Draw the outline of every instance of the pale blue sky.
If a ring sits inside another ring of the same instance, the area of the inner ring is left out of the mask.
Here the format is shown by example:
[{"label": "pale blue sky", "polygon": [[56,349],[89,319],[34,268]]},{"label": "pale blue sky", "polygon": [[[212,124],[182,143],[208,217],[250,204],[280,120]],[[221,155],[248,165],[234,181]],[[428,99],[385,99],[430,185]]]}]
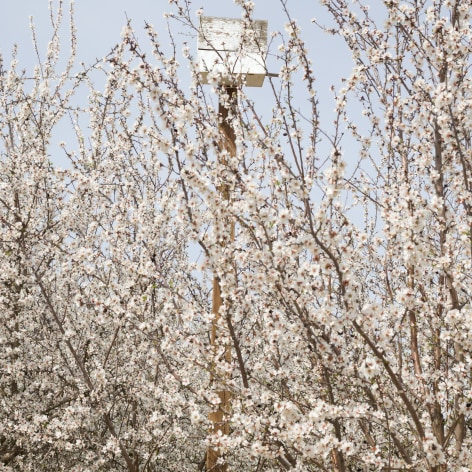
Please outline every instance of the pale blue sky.
[{"label": "pale blue sky", "polygon": [[[161,44],[170,50],[164,13],[172,11],[175,7],[166,0],[75,0],[75,20],[77,29],[78,49],[77,61],[89,64],[106,55],[116,43],[120,41],[120,34],[129,17],[142,44],[148,43],[143,28],[145,21],[153,24],[159,34]],[[341,77],[349,75],[352,65],[350,55],[346,47],[339,38],[324,33],[310,21],[314,17],[322,23],[329,23],[330,19],[319,0],[287,0],[287,5],[293,18],[299,22],[317,78],[316,86],[320,102],[322,123],[331,123],[334,104],[330,87],[333,83],[337,89],[341,87]],[[30,73],[37,60],[32,44],[29,17],[33,17],[39,43],[40,54],[43,59],[51,33],[51,29],[48,7],[48,0],[0,0],[0,52],[3,56],[6,68],[10,61],[10,55],[14,42],[19,46],[19,69],[25,68]],[[282,30],[287,20],[279,0],[255,0],[255,18],[267,20],[269,32]],[[193,0],[191,5],[194,10],[193,14],[196,24],[198,19],[194,12],[202,6],[206,16],[241,17],[241,9],[231,0]],[[269,115],[274,99],[267,80],[264,87],[245,91],[256,100],[263,114]],[[196,37],[177,22],[171,20],[171,26],[177,41],[187,41],[196,52]],[[62,35],[64,46],[64,59],[67,59],[68,43],[68,1],[64,0],[65,21]],[[272,55],[268,61],[270,72],[278,72],[281,65]],[[269,52],[276,54],[280,40],[276,38]],[[181,67],[180,75],[187,74],[189,69]],[[59,0],[52,0],[54,8],[59,4]]]},{"label": "pale blue sky", "polygon": [[[120,33],[127,17],[131,19],[134,27],[144,41],[143,25],[145,20],[154,25],[159,32],[162,43],[166,41],[166,24],[163,18],[164,12],[173,11],[167,0],[75,0],[75,17],[78,33],[78,60],[90,63],[97,57],[103,57],[120,39]],[[287,4],[294,18],[300,22],[318,77],[320,92],[336,81],[339,85],[339,75],[348,75],[350,68],[350,58],[339,39],[327,35],[318,30],[310,21],[314,17],[323,21],[329,21],[325,11],[318,0],[288,0]],[[31,33],[29,29],[29,17],[32,15],[43,55],[51,32],[47,0],[0,0],[0,51],[7,65],[13,44],[18,43],[20,64],[28,69],[36,60],[31,44]],[[282,10],[279,0],[255,0],[255,18],[268,20],[270,31],[282,29],[287,20]],[[193,0],[191,5],[194,10],[203,7],[205,16],[241,17],[241,9],[231,0]],[[196,38],[186,36],[187,31],[181,29],[175,22],[173,28],[179,39],[186,40],[196,47]],[[53,5],[59,5],[59,0],[53,0]],[[65,0],[65,8],[67,16],[68,2]],[[275,53],[276,43],[273,48]],[[277,67],[275,62],[272,67]]]}]

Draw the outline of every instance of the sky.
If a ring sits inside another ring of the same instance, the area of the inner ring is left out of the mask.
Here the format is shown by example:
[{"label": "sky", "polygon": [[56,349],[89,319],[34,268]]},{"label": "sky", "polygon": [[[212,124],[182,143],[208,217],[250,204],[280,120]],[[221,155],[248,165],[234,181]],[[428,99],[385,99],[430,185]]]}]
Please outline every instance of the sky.
[{"label": "sky", "polygon": [[[170,49],[165,13],[175,11],[175,7],[166,0],[75,0],[74,13],[78,44],[77,63],[93,64],[96,59],[104,57],[121,38],[120,33],[129,18],[141,44],[148,44],[144,28],[145,21],[156,27],[162,47]],[[311,20],[315,18],[323,24],[330,25],[330,19],[319,0],[285,0],[292,18],[297,20],[302,29],[302,35],[305,40],[317,79],[316,83],[322,116],[328,117],[333,113],[334,103],[330,89],[332,84],[337,90],[342,86],[341,78],[349,75],[352,65],[350,53],[340,39],[327,34],[314,25]],[[19,69],[30,71],[38,61],[32,42],[32,35],[30,27],[30,16],[34,24],[39,47],[39,55],[43,60],[52,31],[48,5],[50,0],[0,0],[0,53],[4,58],[5,68],[9,65],[13,45],[18,44]],[[288,21],[280,0],[255,0],[254,18],[268,21],[268,32],[280,31]],[[241,8],[231,0],[192,0],[191,6],[195,21],[198,22],[197,10],[203,7],[203,15],[241,18]],[[269,115],[274,98],[267,80],[262,88],[245,91]],[[174,20],[170,20],[170,26],[177,42],[187,41],[195,54],[197,46],[197,39],[194,34]],[[275,40],[269,52],[269,72],[277,73],[281,65],[275,58],[280,40]],[[68,36],[68,0],[64,0],[64,24],[61,36],[64,42],[64,60],[67,60]],[[59,4],[59,0],[52,0],[53,11]],[[179,73],[187,74],[189,70],[183,67]]]},{"label": "sky", "polygon": [[[143,26],[145,22],[152,23],[159,33],[161,42],[165,43],[167,36],[167,26],[163,14],[174,10],[167,0],[75,0],[75,20],[78,33],[78,60],[87,64],[106,55],[120,39],[120,33],[128,18],[138,33],[138,37],[145,41]],[[19,50],[20,67],[30,68],[37,60],[32,45],[31,32],[29,25],[32,16],[40,48],[40,53],[44,54],[51,32],[48,6],[49,0],[0,0],[0,51],[7,65],[13,44],[18,44]],[[322,32],[310,22],[313,17],[324,22],[330,22],[319,0],[287,0],[287,5],[293,17],[300,22],[320,82],[319,89],[328,91],[331,83],[339,83],[340,76],[349,74],[351,63],[348,51],[339,40]],[[287,20],[279,0],[255,0],[255,19],[268,20],[269,32],[282,29]],[[241,17],[241,9],[231,0],[192,0],[191,6],[195,11],[202,7],[205,16]],[[191,36],[178,23],[174,22],[170,24],[178,39],[185,40],[196,49],[196,38]],[[68,1],[64,0],[65,17],[67,15]],[[57,7],[59,0],[52,0],[53,7]],[[67,39],[67,31],[65,27],[63,37]],[[277,69],[277,63],[272,62],[271,66]],[[273,46],[275,52],[277,44]]]}]

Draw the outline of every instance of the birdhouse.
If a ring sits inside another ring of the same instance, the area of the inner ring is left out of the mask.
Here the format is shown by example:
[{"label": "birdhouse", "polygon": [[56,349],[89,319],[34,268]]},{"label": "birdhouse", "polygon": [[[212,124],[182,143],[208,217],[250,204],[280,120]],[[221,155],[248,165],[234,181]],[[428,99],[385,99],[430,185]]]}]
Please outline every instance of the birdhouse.
[{"label": "birdhouse", "polygon": [[266,70],[265,59],[267,48],[267,21],[261,20],[255,20],[249,24],[241,19],[213,17],[201,17],[198,41],[198,60],[202,82],[207,84],[215,81],[220,81],[227,85],[234,85],[242,83],[248,86],[261,87],[267,73]]}]

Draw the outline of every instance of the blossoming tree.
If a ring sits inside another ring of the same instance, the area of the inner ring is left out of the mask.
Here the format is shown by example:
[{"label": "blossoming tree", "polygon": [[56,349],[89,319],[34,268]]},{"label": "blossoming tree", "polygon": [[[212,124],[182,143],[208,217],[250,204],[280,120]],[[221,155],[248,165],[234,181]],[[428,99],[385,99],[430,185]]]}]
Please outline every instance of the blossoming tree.
[{"label": "blossoming tree", "polygon": [[[235,150],[221,129],[221,119],[202,86],[190,50],[185,46],[180,63],[163,49],[153,28],[147,25],[152,54],[145,54],[128,24],[119,45],[102,61],[76,73],[74,27],[71,58],[63,72],[58,71],[58,21],[45,59],[28,78],[18,71],[15,61],[0,68],[0,218],[1,226],[0,319],[0,468],[18,471],[62,470],[205,471],[208,446],[219,453],[213,470],[388,471],[464,471],[472,469],[472,442],[467,420],[472,401],[471,364],[472,153],[471,148],[472,109],[470,1],[463,0],[384,0],[382,11],[371,16],[366,5],[342,0],[322,0],[334,23],[326,32],[342,36],[353,54],[353,69],[343,88],[334,92],[336,120],[331,124],[320,112],[309,50],[285,0],[280,3],[287,16],[286,31],[273,34],[281,67],[279,77],[272,80],[273,115],[266,119],[239,85],[237,102],[222,86],[213,89],[228,111],[225,124],[234,133]],[[207,416],[218,408],[217,382],[231,394],[224,416],[230,434],[213,429]],[[52,142],[66,122],[70,124],[71,136],[59,149],[67,163],[63,170],[51,162]],[[217,319],[217,344],[208,336],[215,316],[211,308],[211,280],[216,277],[223,301]],[[175,14],[192,32],[199,30],[189,2],[174,0]],[[251,39],[253,1],[238,0]],[[191,65],[191,87],[180,81]],[[93,85],[104,77],[104,87]],[[227,231],[234,224],[234,239]]]}]

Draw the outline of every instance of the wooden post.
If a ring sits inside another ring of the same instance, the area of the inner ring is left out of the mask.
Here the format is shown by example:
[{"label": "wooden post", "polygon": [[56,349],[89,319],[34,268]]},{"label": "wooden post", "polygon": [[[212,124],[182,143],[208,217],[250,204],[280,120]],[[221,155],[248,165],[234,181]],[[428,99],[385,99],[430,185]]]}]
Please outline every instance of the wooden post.
[{"label": "wooden post", "polygon": [[[214,83],[215,77],[221,79],[222,92],[228,94],[228,100],[220,100],[219,109],[219,128],[221,136],[220,149],[226,150],[229,155],[236,156],[235,132],[228,119],[231,106],[237,105],[237,84],[258,87],[262,86],[266,74],[267,20],[253,20],[249,26],[251,33],[251,42],[245,35],[248,26],[245,20],[228,18],[208,17],[201,17],[198,39],[198,61],[200,72],[201,84]],[[228,435],[231,404],[230,392],[227,385],[229,379],[215,374],[213,365],[210,378],[221,401],[217,411],[210,413],[209,418],[212,423],[211,433]],[[215,352],[221,346],[218,330],[218,325],[221,315],[222,300],[220,282],[215,275],[213,282],[213,292],[212,311],[214,315],[211,332],[211,345]],[[213,447],[209,447],[206,456],[206,472],[225,472],[229,469],[216,443]],[[221,244],[234,240],[234,221],[224,221],[228,231],[228,236]],[[230,201],[230,187],[224,183],[219,189],[224,200]],[[224,355],[227,362],[231,362],[230,346],[226,345]]]},{"label": "wooden post", "polygon": [[[214,372],[211,372],[211,380],[216,383],[216,392],[220,400],[220,402],[217,410],[209,413],[209,419],[212,423],[211,433],[216,433],[221,432],[222,435],[229,435],[230,431],[229,426],[229,417],[231,406],[231,398],[230,391],[226,388],[225,379],[221,379],[215,378]],[[233,157],[236,153],[235,134],[232,125],[228,122],[229,108],[233,105],[237,104],[237,88],[233,87],[227,87],[222,91],[227,93],[229,97],[228,104],[220,98],[219,109],[219,127],[221,135],[221,149],[226,149]],[[214,316],[211,331],[211,345],[215,351],[220,347],[220,341],[218,335],[218,323],[221,316],[220,310],[223,303],[219,279],[215,274],[213,282],[212,312]],[[225,472],[229,469],[226,462],[218,462],[222,457],[220,449],[209,446],[207,451],[206,460],[206,472]],[[226,200],[230,201],[230,191],[227,185],[223,184],[219,190],[222,196]],[[234,240],[234,221],[227,221],[229,241]],[[225,359],[227,363],[231,362],[231,352],[230,347],[228,344],[225,348]],[[223,159],[222,164],[226,163]]]}]

